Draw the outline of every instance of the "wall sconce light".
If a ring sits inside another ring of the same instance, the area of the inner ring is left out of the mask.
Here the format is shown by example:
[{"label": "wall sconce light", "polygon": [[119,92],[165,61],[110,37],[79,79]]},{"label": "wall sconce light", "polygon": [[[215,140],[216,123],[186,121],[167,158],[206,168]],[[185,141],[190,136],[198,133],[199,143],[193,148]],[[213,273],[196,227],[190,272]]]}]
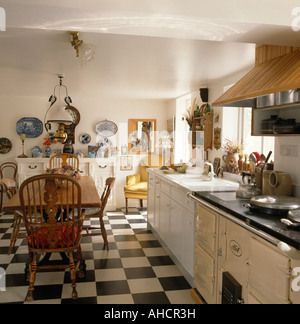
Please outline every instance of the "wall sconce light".
[{"label": "wall sconce light", "polygon": [[76,57],[78,57],[80,61],[80,64],[83,66],[91,62],[95,59],[95,46],[91,44],[88,44],[79,39],[79,32],[75,31],[70,31],[69,34],[71,38],[71,44],[74,48],[76,51]]},{"label": "wall sconce light", "polygon": [[[72,125],[73,121],[72,117],[66,110],[67,107],[70,107],[72,100],[69,96],[67,87],[62,84],[64,76],[62,75],[58,75],[59,80],[59,84],[55,86],[53,95],[49,97],[50,106],[46,113],[44,121],[45,128],[50,137],[60,143],[65,143],[68,136],[64,129],[64,125]],[[64,99],[64,103],[61,102],[61,88],[64,88],[66,92],[66,96]],[[57,101],[56,91],[58,87],[59,91],[59,96]]]}]

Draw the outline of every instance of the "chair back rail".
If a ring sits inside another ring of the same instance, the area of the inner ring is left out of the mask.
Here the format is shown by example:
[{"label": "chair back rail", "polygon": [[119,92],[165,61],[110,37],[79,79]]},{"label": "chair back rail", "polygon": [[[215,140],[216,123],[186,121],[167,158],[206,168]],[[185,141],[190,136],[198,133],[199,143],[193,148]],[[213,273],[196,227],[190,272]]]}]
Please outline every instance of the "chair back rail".
[{"label": "chair back rail", "polygon": [[60,153],[62,154],[57,154],[51,157],[50,160],[50,168],[59,168],[63,166],[68,165],[72,166],[75,170],[79,170],[79,159],[77,155],[66,153]]},{"label": "chair back rail", "polygon": [[0,180],[6,178],[4,174],[4,170],[5,172],[9,169],[12,169],[13,175],[13,176],[9,178],[12,178],[15,182],[16,180],[16,179],[18,168],[17,164],[12,162],[5,162],[7,163],[3,163],[0,167]]}]

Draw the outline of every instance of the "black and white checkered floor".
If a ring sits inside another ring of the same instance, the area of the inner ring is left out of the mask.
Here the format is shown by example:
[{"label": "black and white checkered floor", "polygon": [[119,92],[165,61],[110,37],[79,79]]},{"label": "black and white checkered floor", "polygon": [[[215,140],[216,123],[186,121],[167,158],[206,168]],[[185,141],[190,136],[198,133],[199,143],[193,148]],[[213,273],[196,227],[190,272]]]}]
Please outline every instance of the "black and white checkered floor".
[{"label": "black and white checkered floor", "polygon": [[[110,248],[109,252],[103,250],[103,241],[101,236],[83,238],[82,245],[83,254],[87,267],[87,274],[85,278],[77,280],[78,299],[75,303],[82,304],[193,304],[194,302],[190,296],[190,286],[174,263],[161,246],[153,234],[147,230],[146,209],[131,208],[127,215],[124,209],[106,213],[105,220]],[[0,268],[5,269],[6,291],[0,291],[0,303],[23,303],[28,289],[28,284],[25,280],[24,270],[28,255],[26,240],[18,240],[12,254],[7,255],[13,221],[13,215],[3,214],[0,218]],[[45,303],[49,304],[74,303],[71,296],[70,275],[68,271],[57,271],[53,272],[41,272],[37,274],[33,303]],[[86,221],[86,226],[91,221]]]}]

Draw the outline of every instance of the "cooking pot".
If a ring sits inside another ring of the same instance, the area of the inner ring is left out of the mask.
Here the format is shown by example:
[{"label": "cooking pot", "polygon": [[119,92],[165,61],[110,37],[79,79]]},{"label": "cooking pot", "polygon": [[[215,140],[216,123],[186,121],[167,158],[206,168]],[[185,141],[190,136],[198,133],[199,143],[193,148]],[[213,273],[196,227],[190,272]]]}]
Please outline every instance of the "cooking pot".
[{"label": "cooking pot", "polygon": [[243,206],[251,210],[249,211],[256,212],[266,214],[268,215],[281,216],[287,217],[289,212],[300,208],[300,199],[292,197],[286,196],[258,196],[251,199],[250,204],[246,204]]}]

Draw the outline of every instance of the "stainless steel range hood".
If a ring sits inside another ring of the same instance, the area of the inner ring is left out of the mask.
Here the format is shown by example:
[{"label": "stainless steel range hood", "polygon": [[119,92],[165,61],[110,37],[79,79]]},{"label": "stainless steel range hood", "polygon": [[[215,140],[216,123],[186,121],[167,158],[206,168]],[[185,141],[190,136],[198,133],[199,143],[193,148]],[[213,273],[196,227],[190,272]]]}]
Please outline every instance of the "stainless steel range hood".
[{"label": "stainless steel range hood", "polygon": [[300,103],[300,48],[264,45],[256,49],[256,66],[231,88],[212,104],[215,106],[230,107],[248,107],[257,108],[278,106],[296,103]]}]

